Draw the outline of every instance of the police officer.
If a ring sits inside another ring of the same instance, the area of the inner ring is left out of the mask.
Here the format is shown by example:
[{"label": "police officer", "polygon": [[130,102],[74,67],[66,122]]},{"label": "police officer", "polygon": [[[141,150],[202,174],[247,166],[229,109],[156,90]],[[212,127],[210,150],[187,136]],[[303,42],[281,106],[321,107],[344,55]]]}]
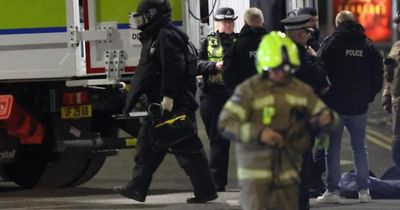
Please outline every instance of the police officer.
[{"label": "police officer", "polygon": [[323,195],[317,198],[317,203],[340,203],[339,191],[340,169],[340,148],[344,126],[349,131],[351,143],[357,175],[358,193],[360,202],[369,202],[371,198],[369,191],[369,176],[366,137],[367,114],[369,103],[373,102],[375,95],[381,90],[383,79],[383,59],[379,52],[364,33],[364,28],[356,21],[352,12],[344,10],[338,13],[335,20],[336,28],[335,32],[323,42],[318,52],[318,54],[324,62],[326,66],[328,76],[332,82],[329,91],[322,97],[328,105],[339,114],[340,118],[339,124],[330,134],[330,140],[326,154],[327,176],[327,189]]},{"label": "police officer", "polygon": [[[320,59],[315,56],[315,51],[307,46],[308,41],[313,31],[310,24],[311,15],[305,14],[301,14],[296,16],[290,16],[282,20],[287,34],[296,44],[298,48],[301,65],[294,76],[312,87],[316,95],[321,96],[329,89],[329,82],[326,75],[325,67]],[[316,180],[320,180],[319,184],[321,185],[317,192],[312,194],[318,194],[314,196],[317,196],[324,191],[324,184],[321,178],[323,170],[317,171],[313,170],[313,160],[312,151],[314,144],[315,136],[311,134],[311,142],[309,148],[303,157],[302,173],[300,189],[299,208],[301,210],[309,210],[309,192],[310,184]],[[315,179],[310,177],[316,173],[319,175]],[[324,162],[324,155],[322,160]]]},{"label": "police officer", "polygon": [[[323,148],[327,144],[328,140],[327,136],[318,138],[313,156],[311,171],[309,178],[310,182],[309,188],[311,197],[316,197],[323,193],[325,189],[325,185],[322,179],[323,174],[325,171],[326,166],[325,165],[325,149]],[[310,53],[315,55],[315,51],[319,51],[318,50],[323,39],[322,39],[320,34],[318,13],[316,8],[308,7],[303,7],[305,8],[300,8],[297,14],[298,15],[306,14],[311,16],[310,21],[309,19],[309,24],[313,31],[308,39],[306,48]]]},{"label": "police officer", "polygon": [[234,32],[234,22],[237,18],[234,13],[234,9],[225,7],[217,9],[214,19],[216,21],[217,31],[212,33],[202,42],[199,54],[198,69],[198,74],[203,76],[203,81],[200,96],[200,113],[206,129],[207,135],[210,141],[210,165],[216,185],[218,191],[225,191],[225,187],[227,183],[227,175],[229,159],[229,149],[230,143],[220,135],[217,129],[217,125],[218,117],[223,105],[229,97],[229,94],[225,86],[222,75],[223,65],[223,55],[235,40],[237,36]]},{"label": "police officer", "polygon": [[256,51],[260,42],[262,38],[268,31],[264,28],[263,29],[264,18],[261,10],[257,8],[253,7],[246,10],[244,16],[244,20],[245,24],[242,28],[238,36],[237,41],[233,43],[229,50],[225,53],[224,58],[223,72],[222,72],[225,84],[230,92],[233,92],[236,86],[249,77],[257,73],[255,63]]},{"label": "police officer", "polygon": [[296,44],[298,48],[299,52],[299,56],[302,64],[298,70],[295,74],[295,77],[299,79],[312,87],[315,93],[319,96],[324,95],[329,88],[329,81],[327,77],[325,67],[323,63],[316,55],[315,51],[311,48],[309,48],[307,44],[314,31],[310,24],[311,16],[307,14],[301,14],[303,15],[291,16],[286,18],[281,21],[285,29],[287,34]]},{"label": "police officer", "polygon": [[271,32],[263,38],[257,52],[257,70],[260,74],[252,76],[239,85],[222,110],[219,123],[219,127],[223,135],[236,142],[236,150],[238,169],[238,177],[241,190],[240,199],[243,210],[262,210],[269,209],[292,210],[298,210],[298,187],[300,176],[301,155],[307,150],[309,142],[309,134],[306,128],[311,124],[318,130],[322,127],[330,127],[334,120],[333,114],[315,94],[310,87],[292,76],[300,64],[297,47],[286,35],[280,32]]},{"label": "police officer", "polygon": [[305,8],[300,8],[297,14],[298,15],[307,14],[311,16],[309,23],[310,27],[313,29],[313,33],[311,34],[309,40],[308,38],[307,46],[310,46],[313,50],[317,51],[319,48],[322,41],[320,34],[319,23],[318,13],[316,8],[310,7],[303,7]]},{"label": "police officer", "polygon": [[[382,96],[382,103],[383,109],[392,115],[392,133],[393,137],[392,150],[392,157],[394,162],[397,169],[397,174],[400,174],[400,109],[399,111],[400,104],[400,74],[399,70],[400,54],[400,41],[397,41],[392,47],[389,53],[388,58],[385,59],[384,74],[385,84]],[[400,12],[397,12],[397,16],[393,20],[397,25],[397,29],[400,33]]]},{"label": "police officer", "polygon": [[[188,36],[171,23],[171,9],[168,0],[142,0],[139,4],[136,12],[133,16],[133,23],[137,29],[141,30],[140,37],[142,48],[140,60],[131,82],[131,86],[124,112],[129,112],[142,94],[147,96],[149,104],[160,103],[164,112],[183,111],[195,122],[195,111],[197,107],[194,97],[196,89],[196,69],[195,62],[191,72],[186,58]],[[173,145],[169,148],[160,150],[152,147],[149,137],[151,118],[146,118],[142,123],[139,134],[132,178],[125,187],[116,187],[115,191],[125,197],[144,202],[154,173],[166,155],[168,149],[172,152],[185,172],[189,176],[193,186],[195,196],[187,199],[187,203],[203,203],[216,199],[217,195],[204,149],[200,140],[197,135],[193,136]],[[155,142],[163,139],[150,139]]]}]

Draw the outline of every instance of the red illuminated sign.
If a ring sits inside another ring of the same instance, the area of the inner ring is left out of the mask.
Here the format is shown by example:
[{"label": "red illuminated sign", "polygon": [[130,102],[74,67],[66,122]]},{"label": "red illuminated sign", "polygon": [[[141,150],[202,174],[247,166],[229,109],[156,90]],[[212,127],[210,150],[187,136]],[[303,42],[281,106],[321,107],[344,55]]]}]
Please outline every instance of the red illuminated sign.
[{"label": "red illuminated sign", "polygon": [[392,18],[391,16],[392,4],[391,0],[333,0],[333,9],[334,19],[338,12],[344,10],[348,10],[354,13],[359,23],[365,28],[366,34],[371,39],[376,42],[384,42],[391,41],[392,31],[391,33]]}]

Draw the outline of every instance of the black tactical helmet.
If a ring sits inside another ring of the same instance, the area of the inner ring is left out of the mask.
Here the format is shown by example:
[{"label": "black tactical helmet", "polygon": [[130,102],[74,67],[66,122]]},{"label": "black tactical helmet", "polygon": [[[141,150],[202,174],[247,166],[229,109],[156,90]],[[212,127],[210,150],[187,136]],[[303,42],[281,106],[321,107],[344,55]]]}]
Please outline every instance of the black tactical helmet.
[{"label": "black tactical helmet", "polygon": [[214,16],[214,20],[219,21],[225,20],[229,20],[233,21],[237,19],[237,15],[235,18],[234,10],[232,8],[226,7],[222,7],[217,10]]},{"label": "black tactical helmet", "polygon": [[137,28],[141,30],[152,24],[152,23],[158,19],[163,15],[169,13],[171,13],[171,8],[168,0],[141,0],[141,1],[138,6],[136,12],[132,16],[136,25]]}]

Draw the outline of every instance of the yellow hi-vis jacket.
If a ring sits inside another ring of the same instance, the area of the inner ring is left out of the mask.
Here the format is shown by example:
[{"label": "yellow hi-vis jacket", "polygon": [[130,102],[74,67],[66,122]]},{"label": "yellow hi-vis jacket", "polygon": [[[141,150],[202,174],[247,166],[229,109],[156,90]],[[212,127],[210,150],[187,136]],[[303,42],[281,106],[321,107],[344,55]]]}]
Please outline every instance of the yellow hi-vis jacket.
[{"label": "yellow hi-vis jacket", "polygon": [[[212,62],[218,62],[223,60],[224,50],[223,52],[223,47],[221,43],[221,41],[217,34],[210,34],[207,38],[207,42],[208,42],[207,46],[207,50],[208,60]],[[208,78],[211,83],[223,83],[223,80],[222,75],[219,71],[217,74],[213,75],[209,75],[209,78]]]},{"label": "yellow hi-vis jacket", "polygon": [[294,107],[305,107],[310,114],[316,114],[327,106],[314,94],[312,89],[308,85],[293,77],[290,83],[283,85],[276,85],[262,75],[255,75],[238,86],[234,93],[225,105],[220,115],[219,122],[219,128],[224,136],[237,143],[236,150],[238,169],[238,177],[241,183],[245,181],[259,180],[287,185],[297,185],[300,179],[298,171],[300,168],[302,160],[302,155],[309,147],[309,135],[306,130],[302,135],[295,138],[285,139],[286,151],[281,156],[279,167],[273,171],[273,159],[277,149],[260,143],[259,139],[261,132],[264,128],[269,127],[277,131],[287,131],[294,127],[290,121],[290,110]]}]

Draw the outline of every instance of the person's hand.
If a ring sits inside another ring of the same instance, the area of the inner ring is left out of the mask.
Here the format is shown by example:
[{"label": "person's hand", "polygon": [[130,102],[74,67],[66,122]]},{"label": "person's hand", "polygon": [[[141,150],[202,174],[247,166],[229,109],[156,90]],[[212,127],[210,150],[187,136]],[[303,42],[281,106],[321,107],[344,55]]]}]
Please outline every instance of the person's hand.
[{"label": "person's hand", "polygon": [[329,124],[333,121],[331,111],[326,109],[322,111],[318,116],[319,125],[322,127]]},{"label": "person's hand", "polygon": [[325,88],[321,88],[320,93],[321,96],[325,95],[329,90],[329,87],[323,87]]},{"label": "person's hand", "polygon": [[162,101],[161,104],[163,110],[167,110],[167,111],[171,112],[173,108],[173,99],[166,96],[164,96]]},{"label": "person's hand", "polygon": [[384,106],[383,104],[383,108],[387,113],[391,114],[392,112],[392,108],[390,104],[385,104]]},{"label": "person's hand", "polygon": [[314,49],[309,46],[307,48],[306,46],[307,53],[313,56],[317,56],[317,54]]},{"label": "person's hand", "polygon": [[217,62],[215,66],[217,71],[220,72],[224,71],[223,70],[223,61],[218,61],[220,62]]},{"label": "person's hand", "polygon": [[260,140],[263,143],[267,145],[274,146],[282,147],[284,145],[284,141],[283,136],[279,133],[270,128],[264,128],[261,133]]}]

